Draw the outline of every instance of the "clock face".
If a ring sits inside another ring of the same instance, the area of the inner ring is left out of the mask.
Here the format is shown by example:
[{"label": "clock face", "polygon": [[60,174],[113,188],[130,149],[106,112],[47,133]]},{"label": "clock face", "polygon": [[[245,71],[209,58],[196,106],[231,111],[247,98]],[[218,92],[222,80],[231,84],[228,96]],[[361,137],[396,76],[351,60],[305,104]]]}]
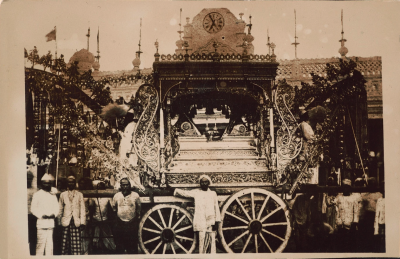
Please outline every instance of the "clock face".
[{"label": "clock face", "polygon": [[203,22],[203,27],[207,32],[212,33],[216,33],[222,30],[222,29],[224,25],[224,21],[223,17],[220,13],[214,12],[210,12],[212,13],[207,14],[204,19]]}]

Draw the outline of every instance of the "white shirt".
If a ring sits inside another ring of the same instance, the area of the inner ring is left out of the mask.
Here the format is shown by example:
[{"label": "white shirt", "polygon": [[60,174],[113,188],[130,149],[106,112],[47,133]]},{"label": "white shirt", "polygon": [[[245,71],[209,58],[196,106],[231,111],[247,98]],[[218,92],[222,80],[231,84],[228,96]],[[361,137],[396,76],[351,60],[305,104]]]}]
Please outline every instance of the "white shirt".
[{"label": "white shirt", "polygon": [[112,206],[115,212],[116,209],[117,211],[117,216],[123,221],[127,222],[133,219],[136,215],[136,209],[138,205],[140,208],[140,201],[139,196],[137,193],[133,192],[126,196],[123,195],[122,192],[119,192],[114,195],[112,202]]},{"label": "white shirt", "polygon": [[193,223],[193,227],[194,231],[206,231],[213,225],[215,225],[215,222],[219,222],[221,221],[220,217],[220,213],[218,204],[218,200],[216,192],[209,189],[206,192],[200,189],[196,189],[188,191],[183,190],[179,189],[175,189],[174,196],[181,196],[189,198],[194,198],[195,208]]},{"label": "white shirt", "polygon": [[57,197],[49,192],[42,190],[40,190],[34,194],[32,200],[31,206],[31,210],[32,214],[38,218],[37,223],[37,229],[47,229],[54,228],[54,219],[44,219],[42,218],[44,215],[49,216],[53,213],[56,218],[58,216],[59,208]]}]

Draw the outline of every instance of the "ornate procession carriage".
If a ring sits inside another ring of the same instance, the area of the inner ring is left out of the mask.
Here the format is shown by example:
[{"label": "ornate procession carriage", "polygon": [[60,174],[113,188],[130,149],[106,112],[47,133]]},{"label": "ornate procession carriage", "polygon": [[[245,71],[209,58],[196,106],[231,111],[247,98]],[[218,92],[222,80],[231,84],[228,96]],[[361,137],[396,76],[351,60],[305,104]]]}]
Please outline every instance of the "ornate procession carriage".
[{"label": "ornate procession carriage", "polygon": [[[172,196],[172,188],[197,189],[200,175],[207,174],[212,180],[211,189],[217,192],[220,204],[221,220],[218,231],[220,248],[230,253],[252,252],[256,253],[283,252],[288,242],[292,228],[286,196],[290,197],[299,188],[299,184],[318,185],[318,164],[323,153],[327,157],[326,145],[333,141],[337,144],[338,160],[344,163],[343,135],[346,111],[351,119],[350,112],[336,99],[349,95],[344,86],[337,98],[328,94],[320,99],[303,96],[304,102],[295,99],[297,89],[283,82],[276,82],[277,71],[279,64],[274,53],[274,43],[269,44],[270,53],[262,55],[254,54],[251,31],[252,24],[247,24],[224,8],[204,9],[189,23],[184,26],[184,37],[177,41],[178,48],[173,55],[162,55],[158,53],[158,42],[152,73],[137,90],[133,107],[135,119],[130,126],[133,130],[128,137],[131,142],[132,151],[130,155],[137,157],[136,171],[140,180],[137,189],[143,203],[142,218],[139,227],[139,243],[143,252],[151,254],[192,253],[196,247],[196,236],[193,230],[193,200]],[[315,140],[305,146],[297,114],[299,106],[306,103],[330,109],[317,124]],[[355,139],[363,139],[367,135],[362,126],[366,123],[365,108],[354,115],[359,119]],[[353,73],[352,77],[341,77],[334,87],[351,84],[356,85]],[[365,91],[357,93],[358,106],[362,107],[366,105]],[[111,196],[114,192],[83,192],[88,196]],[[364,153],[366,145],[356,147]],[[110,154],[107,159],[116,158]],[[247,25],[248,33],[244,32]]]}]

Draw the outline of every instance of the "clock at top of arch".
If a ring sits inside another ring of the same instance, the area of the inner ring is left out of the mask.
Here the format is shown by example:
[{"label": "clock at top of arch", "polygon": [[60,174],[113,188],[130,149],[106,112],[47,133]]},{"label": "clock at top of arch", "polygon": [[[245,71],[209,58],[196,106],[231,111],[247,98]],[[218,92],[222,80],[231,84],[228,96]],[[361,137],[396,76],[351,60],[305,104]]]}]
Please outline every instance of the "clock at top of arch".
[{"label": "clock at top of arch", "polygon": [[[244,35],[246,34],[246,22],[240,18],[238,18],[226,8],[205,8],[193,18],[191,25],[190,36],[185,34],[186,40],[190,41],[190,48],[192,53],[198,52],[198,50],[206,45],[211,41],[220,43],[220,47],[223,45],[228,46],[228,49],[233,49],[235,53],[242,53],[243,49],[238,46],[238,42],[242,43]],[[216,51],[220,52],[219,47]]]}]

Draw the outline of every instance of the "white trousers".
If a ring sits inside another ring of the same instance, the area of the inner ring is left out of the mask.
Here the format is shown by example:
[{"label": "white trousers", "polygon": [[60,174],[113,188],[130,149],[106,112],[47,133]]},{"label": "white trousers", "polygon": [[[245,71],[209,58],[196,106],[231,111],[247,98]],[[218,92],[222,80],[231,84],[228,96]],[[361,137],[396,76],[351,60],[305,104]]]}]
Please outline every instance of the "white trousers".
[{"label": "white trousers", "polygon": [[216,251],[215,232],[211,231],[212,232],[204,231],[199,231],[199,254],[203,254],[207,253],[208,248],[211,244],[211,254],[215,254],[216,252]]},{"label": "white trousers", "polygon": [[37,240],[36,251],[36,255],[44,255],[49,256],[53,255],[53,230],[52,228],[50,229],[37,229]]}]

